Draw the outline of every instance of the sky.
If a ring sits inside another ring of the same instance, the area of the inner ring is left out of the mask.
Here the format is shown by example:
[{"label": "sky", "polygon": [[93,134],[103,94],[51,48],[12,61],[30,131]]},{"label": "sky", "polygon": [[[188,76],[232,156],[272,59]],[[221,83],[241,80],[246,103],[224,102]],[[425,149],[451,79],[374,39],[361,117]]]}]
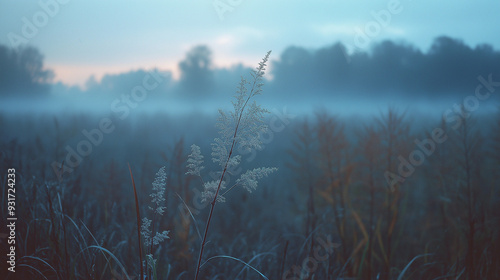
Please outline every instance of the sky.
[{"label": "sky", "polygon": [[0,0],[0,44],[14,47],[21,43],[33,45],[45,56],[44,64],[55,72],[55,80],[70,85],[83,86],[92,74],[98,80],[105,74],[116,74],[132,70],[157,68],[172,71],[175,79],[179,76],[178,64],[190,49],[198,45],[206,45],[212,50],[214,66],[225,67],[241,62],[248,66],[254,66],[268,50],[274,50],[270,60],[278,59],[280,54],[289,46],[297,46],[309,49],[317,49],[340,41],[346,46],[349,53],[368,50],[370,45],[387,39],[407,42],[426,52],[436,37],[443,35],[463,40],[465,44],[472,46],[482,43],[487,43],[500,50],[500,38],[498,34],[500,1],[432,1],[428,0],[412,1],[407,0],[353,1],[318,0],[306,1],[223,0],[159,1],[101,1],[51,0],[29,1]]}]

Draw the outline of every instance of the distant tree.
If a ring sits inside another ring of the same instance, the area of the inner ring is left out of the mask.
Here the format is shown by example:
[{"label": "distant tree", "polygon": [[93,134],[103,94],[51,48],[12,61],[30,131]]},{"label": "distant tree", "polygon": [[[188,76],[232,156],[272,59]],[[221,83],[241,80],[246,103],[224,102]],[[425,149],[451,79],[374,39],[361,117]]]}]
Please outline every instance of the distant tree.
[{"label": "distant tree", "polygon": [[[300,47],[289,47],[282,52],[279,60],[273,62],[273,72],[274,78],[272,83],[277,89],[286,90],[288,94],[293,94],[297,91],[306,91],[310,89],[310,84],[317,82],[316,70],[313,63],[313,56],[310,51]],[[301,71],[297,71],[296,69],[301,69]]]},{"label": "distant tree", "polygon": [[212,67],[212,54],[210,49],[206,46],[196,46],[188,52],[186,58],[178,64],[181,71],[181,77],[180,84],[184,94],[194,95],[198,96],[210,92],[214,86]]},{"label": "distant tree", "polygon": [[125,93],[131,93],[136,86],[141,86],[149,93],[161,94],[167,92],[171,79],[171,73],[167,71],[161,71],[155,68],[150,70],[141,69],[115,74],[105,74],[99,82],[94,76],[89,77],[85,85],[87,92],[101,94],[121,95]]},{"label": "distant tree", "polygon": [[31,96],[48,93],[50,88],[49,85],[54,75],[52,71],[44,68],[43,61],[43,56],[35,47],[23,47],[16,49],[11,49],[5,46],[0,45],[0,95],[7,96],[5,95],[24,94]]},{"label": "distant tree", "polygon": [[[420,77],[419,73],[425,72],[423,65],[424,56],[421,51],[411,45],[394,43],[393,41],[384,41],[373,46],[370,58],[366,63],[363,81],[366,83],[366,89],[375,88],[380,91],[398,91],[403,87],[406,95],[422,88],[422,81],[415,77]],[[359,62],[354,66],[356,73],[362,73],[362,69],[359,69]]]},{"label": "distant tree", "polygon": [[333,91],[343,89],[349,81],[349,58],[344,45],[340,43],[337,43],[331,46],[319,49],[313,54],[313,63],[315,70],[316,80],[314,81],[318,87],[322,87],[325,89]]}]

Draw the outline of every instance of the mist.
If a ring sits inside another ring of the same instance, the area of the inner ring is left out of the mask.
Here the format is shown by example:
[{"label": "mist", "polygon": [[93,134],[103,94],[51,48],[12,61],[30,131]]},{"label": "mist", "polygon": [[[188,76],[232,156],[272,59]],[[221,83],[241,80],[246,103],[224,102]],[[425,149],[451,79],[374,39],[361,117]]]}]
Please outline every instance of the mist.
[{"label": "mist", "polygon": [[493,279],[500,277],[498,228],[500,197],[500,120],[498,92],[500,88],[500,51],[486,43],[471,47],[459,39],[443,36],[435,38],[429,49],[421,50],[408,42],[389,40],[374,43],[369,50],[351,52],[340,42],[317,48],[289,46],[281,53],[273,53],[251,66],[241,63],[217,68],[215,55],[207,45],[192,46],[178,61],[179,77],[170,69],[144,68],[90,77],[83,87],[54,80],[54,72],[44,65],[43,51],[30,46],[15,48],[0,46],[0,174],[3,179],[2,190],[2,223],[9,224],[9,247],[0,234],[1,261],[18,271],[7,279],[96,279],[98,274],[107,279],[157,279],[217,279],[287,279],[436,279],[440,278]]},{"label": "mist", "polygon": [[[435,39],[429,50],[420,50],[406,42],[384,41],[374,44],[369,51],[349,53],[341,42],[317,49],[309,49],[298,46],[289,46],[282,54],[273,54],[265,86],[268,96],[265,101],[272,107],[285,106],[299,113],[313,112],[319,106],[330,108],[337,112],[351,114],[373,113],[382,110],[388,104],[424,113],[439,112],[456,103],[461,103],[465,97],[477,94],[487,96],[488,101],[481,104],[487,111],[497,106],[498,98],[488,95],[498,87],[500,60],[500,52],[487,44],[468,46],[458,39],[443,36]],[[60,111],[124,112],[129,109],[175,113],[198,111],[213,112],[225,104],[228,98],[233,95],[242,77],[249,78],[252,68],[239,64],[226,68],[218,68],[213,65],[214,56],[207,46],[200,45],[193,48],[179,61],[180,77],[175,79],[170,71],[157,69],[139,69],[117,74],[107,74],[97,81],[92,75],[82,87],[52,82],[53,72],[43,66],[43,56],[40,51],[32,47],[18,49],[0,48],[1,78],[0,98],[9,104],[4,110],[17,111]]]}]

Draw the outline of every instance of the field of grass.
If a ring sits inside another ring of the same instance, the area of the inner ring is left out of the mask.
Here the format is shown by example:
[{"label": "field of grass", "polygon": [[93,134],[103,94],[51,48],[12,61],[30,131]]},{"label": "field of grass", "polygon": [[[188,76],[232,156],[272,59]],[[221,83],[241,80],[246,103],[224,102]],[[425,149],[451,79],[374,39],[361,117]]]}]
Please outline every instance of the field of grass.
[{"label": "field of grass", "polygon": [[393,107],[359,123],[325,110],[289,119],[280,118],[251,103],[260,97],[261,63],[251,81],[241,83],[232,111],[218,117],[199,115],[140,114],[123,121],[114,116],[104,119],[91,114],[0,114],[1,221],[9,226],[15,216],[15,228],[2,226],[0,232],[1,266],[7,279],[183,279],[500,279],[500,187],[500,123],[497,115],[471,116],[464,111],[455,118],[423,123]]}]

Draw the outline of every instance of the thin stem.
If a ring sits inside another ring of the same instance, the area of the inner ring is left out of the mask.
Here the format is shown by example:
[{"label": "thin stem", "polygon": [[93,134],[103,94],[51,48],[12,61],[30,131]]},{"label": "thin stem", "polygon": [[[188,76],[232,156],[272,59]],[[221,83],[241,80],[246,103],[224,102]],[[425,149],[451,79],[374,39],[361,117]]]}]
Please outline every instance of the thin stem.
[{"label": "thin stem", "polygon": [[[151,237],[150,250],[149,254],[150,253],[152,257],[152,259],[154,259],[153,252],[153,242],[154,236],[153,236],[155,232],[155,228],[156,212],[153,215],[152,225],[152,229],[150,239]],[[148,266],[147,269],[149,277],[151,276],[150,274],[151,272]],[[147,263],[147,260],[146,261]]]},{"label": "thin stem", "polygon": [[239,185],[237,184],[235,184],[231,187],[220,196],[225,196],[226,194],[237,186]]},{"label": "thin stem", "polygon": [[[246,100],[239,113],[238,119],[236,124],[231,146],[224,168],[220,178],[216,192],[212,201],[209,216],[208,216],[203,239],[200,250],[195,278],[193,279],[197,280],[200,271],[202,258],[211,221],[213,213],[217,200],[218,194],[220,190],[223,180],[237,140],[237,135],[243,114],[248,103],[250,99],[254,94],[256,89],[259,85],[257,83],[261,77],[264,69],[265,64],[262,64],[258,69],[255,75],[251,90]],[[265,62],[266,60],[270,53],[266,54]]]},{"label": "thin stem", "polygon": [[240,114],[237,125],[236,126],[230,151],[223,170],[221,177],[219,181],[217,190],[211,203],[211,207],[209,215],[207,221],[203,239],[200,250],[195,278],[197,280],[199,274],[205,243],[206,245],[206,239],[209,229],[210,224],[215,206],[220,189],[226,172],[228,164],[232,154],[234,146],[235,146],[237,133],[242,114],[246,106],[248,99],[243,107]]},{"label": "thin stem", "polygon": [[[264,59],[259,65],[256,72],[253,76],[254,78],[251,89],[245,102],[238,113],[238,119],[236,123],[234,133],[232,138],[232,142],[226,162],[218,184],[218,186],[213,199],[211,203],[211,207],[210,212],[208,216],[203,239],[200,250],[196,272],[195,276],[195,280],[197,280],[200,271],[202,258],[211,221],[214,210],[217,200],[218,195],[232,155],[237,139],[238,132],[243,115],[246,107],[249,101],[254,94],[259,91],[260,87],[259,81],[264,73],[266,63],[270,54],[270,50],[266,55]],[[243,81],[241,84],[242,90],[245,86]]]}]

